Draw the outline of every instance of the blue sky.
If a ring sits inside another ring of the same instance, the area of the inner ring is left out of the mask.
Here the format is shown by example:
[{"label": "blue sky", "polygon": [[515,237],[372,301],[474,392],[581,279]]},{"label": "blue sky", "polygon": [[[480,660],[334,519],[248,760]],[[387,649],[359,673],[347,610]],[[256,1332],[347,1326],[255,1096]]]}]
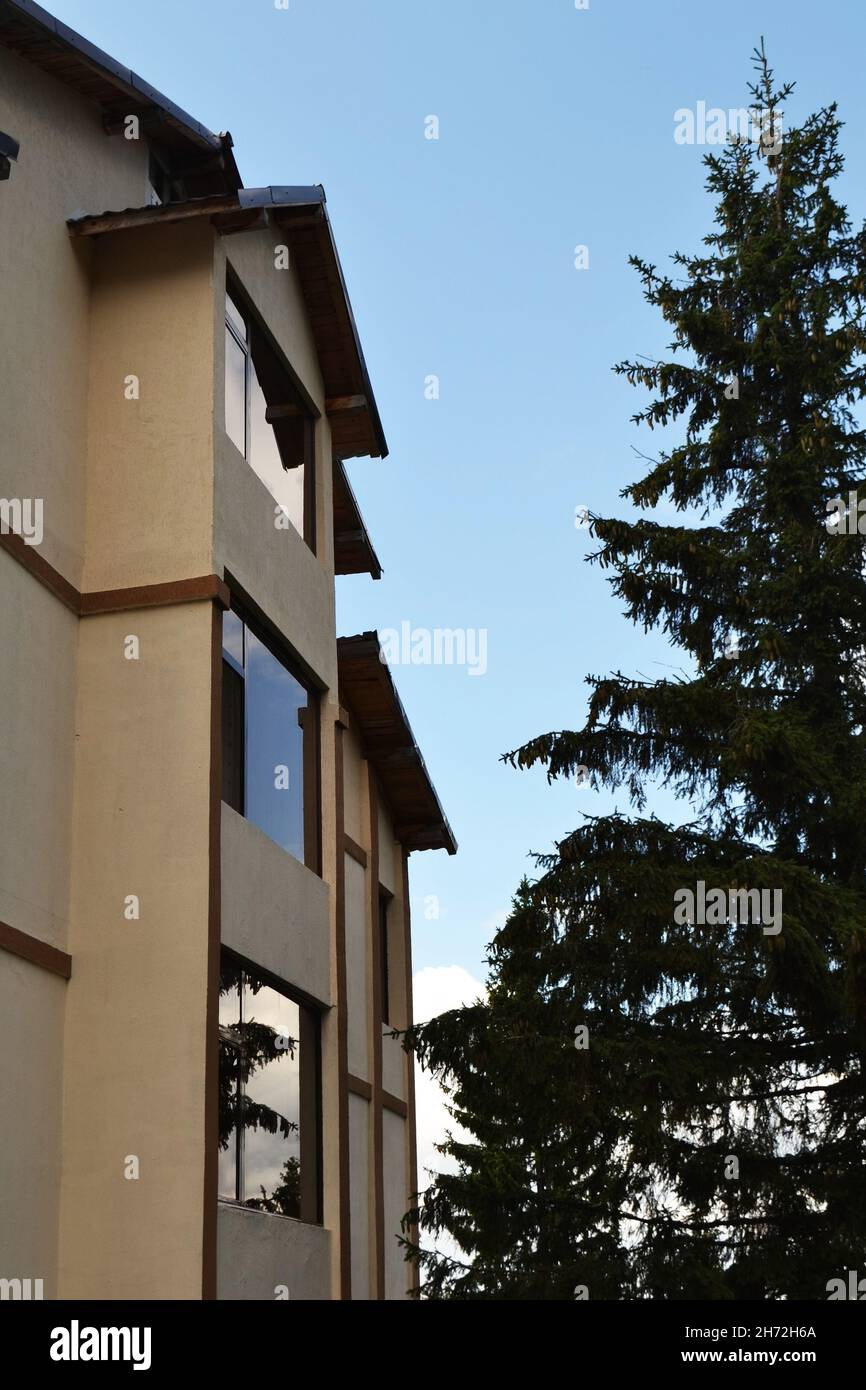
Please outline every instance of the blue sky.
[{"label": "blue sky", "polygon": [[[674,143],[674,111],[700,102],[728,109],[747,105],[751,51],[763,33],[776,75],[799,83],[785,114],[787,126],[832,98],[840,103],[847,168],[842,188],[856,223],[864,217],[866,96],[859,60],[866,47],[866,9],[844,0],[729,0],[715,7],[688,0],[592,0],[586,12],[563,0],[290,0],[287,12],[262,0],[47,0],[52,12],[139,73],[213,130],[230,129],[246,185],[323,183],[391,453],[388,460],[350,462],[350,475],[386,574],[380,583],[353,576],[337,581],[340,632],[400,627],[487,629],[488,671],[481,677],[447,665],[397,667],[396,681],[461,850],[412,856],[415,967],[456,965],[482,979],[485,945],[530,859],[578,824],[581,812],[604,813],[616,798],[506,769],[499,755],[548,729],[581,727],[589,672],[661,675],[679,660],[662,637],[632,631],[600,572],[582,563],[590,544],[573,523],[576,506],[607,515],[626,514],[618,493],[642,471],[632,447],[650,452],[658,441],[628,423],[644,397],[611,374],[613,362],[663,351],[669,336],[643,301],[626,257],[632,251],[662,266],[672,250],[694,251],[711,225],[699,147]],[[440,399],[425,399],[425,378],[440,377]],[[589,247],[589,269],[573,266],[577,243]],[[440,139],[425,140],[425,119],[439,117]],[[439,898],[439,920],[425,920],[424,900]]]}]

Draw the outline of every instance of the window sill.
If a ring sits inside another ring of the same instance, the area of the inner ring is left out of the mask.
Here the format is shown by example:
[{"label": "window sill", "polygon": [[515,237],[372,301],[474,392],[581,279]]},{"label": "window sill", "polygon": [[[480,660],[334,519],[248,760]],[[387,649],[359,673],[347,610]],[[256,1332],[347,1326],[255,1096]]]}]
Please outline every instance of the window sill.
[{"label": "window sill", "polygon": [[235,1200],[218,1197],[218,1206],[229,1208],[247,1213],[251,1216],[255,1216],[292,1223],[306,1228],[325,1229],[323,1221],[313,1221],[292,1217],[285,1214],[262,1211]]}]

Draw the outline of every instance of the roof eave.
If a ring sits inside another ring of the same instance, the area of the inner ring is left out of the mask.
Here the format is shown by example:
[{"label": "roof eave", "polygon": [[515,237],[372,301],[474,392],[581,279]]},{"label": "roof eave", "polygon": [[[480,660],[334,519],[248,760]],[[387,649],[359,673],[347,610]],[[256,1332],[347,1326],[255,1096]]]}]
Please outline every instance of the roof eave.
[{"label": "roof eave", "polygon": [[[424,790],[427,808],[420,816],[417,807],[410,811],[391,801],[390,807],[397,837],[407,850],[446,849],[450,856],[457,853],[457,843],[413,733],[389,668],[383,658],[380,641],[376,631],[338,639],[341,701],[347,705],[357,723],[362,752],[386,787],[394,765],[414,769]],[[376,681],[384,693],[400,737],[382,741],[380,728],[374,731],[365,718],[357,694],[353,700],[352,683],[360,670],[366,679]]]}]

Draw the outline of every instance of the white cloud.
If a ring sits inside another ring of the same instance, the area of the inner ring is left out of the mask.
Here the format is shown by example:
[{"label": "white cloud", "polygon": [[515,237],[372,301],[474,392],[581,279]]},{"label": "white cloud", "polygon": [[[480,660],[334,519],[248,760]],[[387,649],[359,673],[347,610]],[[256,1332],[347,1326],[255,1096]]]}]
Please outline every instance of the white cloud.
[{"label": "white cloud", "polygon": [[[446,1166],[453,1167],[435,1150],[435,1144],[444,1140],[449,1129],[458,1137],[468,1137],[451,1119],[446,1110],[447,1097],[437,1080],[416,1063],[415,1071],[418,1150],[418,1179],[422,1189],[428,1185],[427,1168],[441,1172]],[[485,986],[459,965],[426,967],[415,974],[413,982],[414,1011],[416,1022],[425,1022],[451,1009],[470,1004],[486,996]]]},{"label": "white cloud", "polygon": [[[471,1139],[469,1135],[451,1119],[446,1109],[447,1097],[436,1079],[416,1062],[415,1069],[418,1181],[422,1194],[431,1181],[427,1172],[456,1171],[456,1164],[436,1151],[435,1144],[444,1141],[448,1130],[458,1139]],[[415,974],[413,981],[414,1016],[417,1022],[425,1022],[448,1010],[471,1004],[486,997],[486,987],[462,967],[452,966],[426,967]],[[428,1231],[422,1237],[423,1245],[453,1259],[466,1259],[462,1251],[446,1234],[434,1239]]]}]

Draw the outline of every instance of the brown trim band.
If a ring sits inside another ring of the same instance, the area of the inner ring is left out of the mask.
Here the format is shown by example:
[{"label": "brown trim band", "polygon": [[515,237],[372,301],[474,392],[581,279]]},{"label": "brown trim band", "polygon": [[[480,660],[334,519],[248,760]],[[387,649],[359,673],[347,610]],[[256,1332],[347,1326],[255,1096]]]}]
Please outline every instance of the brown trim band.
[{"label": "brown trim band", "polygon": [[351,1216],[349,1102],[351,1083],[348,1071],[348,1019],[345,902],[344,766],[343,727],[337,720],[334,725],[335,739],[335,811],[336,833],[335,896],[335,946],[336,950],[338,1117],[339,1229],[339,1283],[341,1301],[351,1300]]},{"label": "brown trim band", "polygon": [[0,549],[4,550],[56,597],[77,615],[81,613],[81,596],[78,590],[41,556],[34,547],[27,545],[21,537],[15,534],[0,532]]},{"label": "brown trim band", "polygon": [[227,585],[215,574],[180,580],[128,588],[82,593],[32,547],[16,534],[0,532],[0,549],[4,550],[77,616],[81,617],[189,602],[211,600],[218,601],[225,610],[230,607],[230,593]]},{"label": "brown trim band", "polygon": [[366,850],[358,844],[344,832],[343,837],[343,844],[344,850],[354,860],[365,869],[368,867],[368,855]]},{"label": "brown trim band", "polygon": [[387,1091],[382,1090],[382,1102],[383,1108],[406,1119],[408,1116],[408,1106],[407,1102]]},{"label": "brown trim band", "polygon": [[372,1297],[377,1300],[385,1300],[384,1146],[383,1139],[382,1072],[382,981],[380,968],[381,954],[379,860],[379,810],[378,789],[372,764],[368,760],[369,828],[370,852],[369,883],[371,922],[372,1008],[372,1146],[373,1181],[373,1242],[375,1281]]},{"label": "brown trim band", "polygon": [[71,977],[71,956],[65,952],[48,944],[36,937],[0,922],[0,949],[4,950],[67,980]]},{"label": "brown trim band", "polygon": [[89,616],[102,613],[132,610],[206,600],[217,601],[224,610],[230,608],[231,598],[229,588],[216,574],[193,578],[130,588],[85,593],[81,595],[81,616]]},{"label": "brown trim band", "polygon": [[218,1029],[220,970],[221,916],[222,700],[222,612],[215,603],[212,609],[211,642],[211,673],[208,909],[207,920],[207,982],[205,1051],[204,1158],[202,1249],[202,1298],[208,1302],[217,1297],[218,1156],[219,1150],[219,1039]]},{"label": "brown trim band", "polygon": [[347,1072],[346,1080],[348,1092],[366,1100],[371,1101],[373,1097],[373,1088],[371,1084],[363,1079]]}]

